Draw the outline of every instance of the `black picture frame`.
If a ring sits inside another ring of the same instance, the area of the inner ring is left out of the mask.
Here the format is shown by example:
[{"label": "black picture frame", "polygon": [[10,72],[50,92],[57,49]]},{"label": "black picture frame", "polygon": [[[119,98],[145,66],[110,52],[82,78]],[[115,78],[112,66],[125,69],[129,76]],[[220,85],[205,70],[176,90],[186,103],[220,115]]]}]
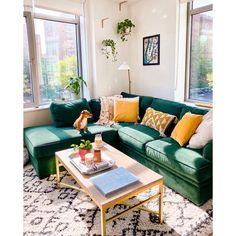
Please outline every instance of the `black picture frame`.
[{"label": "black picture frame", "polygon": [[[148,36],[143,38],[143,64],[144,66],[151,65],[160,65],[160,34],[155,34],[157,35]],[[149,57],[148,50],[153,54],[152,57]],[[151,45],[148,44],[152,43],[151,44]],[[154,41],[154,45],[153,43]]]}]

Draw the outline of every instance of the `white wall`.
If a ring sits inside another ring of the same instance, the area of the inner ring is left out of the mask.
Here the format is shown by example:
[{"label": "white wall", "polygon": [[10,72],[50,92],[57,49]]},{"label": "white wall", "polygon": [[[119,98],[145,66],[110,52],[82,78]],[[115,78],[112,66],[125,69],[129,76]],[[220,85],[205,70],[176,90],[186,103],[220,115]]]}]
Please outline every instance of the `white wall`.
[{"label": "white wall", "polygon": [[185,82],[186,62],[186,44],[187,24],[187,3],[181,3],[177,9],[178,14],[177,15],[177,23],[176,27],[177,31],[176,50],[176,67],[175,86],[175,101],[184,102],[185,98]]},{"label": "white wall", "polygon": [[[88,36],[89,43],[90,49],[90,59],[89,61],[90,65],[90,69],[94,71],[90,73],[90,93],[91,97],[97,97],[105,95],[118,94],[122,91],[128,89],[128,84],[127,75],[117,69],[123,61],[127,60],[128,56],[128,47],[127,43],[122,42],[116,32],[117,28],[117,23],[127,18],[128,14],[127,8],[127,4],[122,6],[122,11],[119,11],[119,4],[116,2],[108,0],[101,0],[97,1],[90,0],[86,1],[87,12],[87,16],[89,16],[89,22],[87,22]],[[118,61],[112,63],[111,59],[106,59],[105,55],[101,54],[101,44],[103,39],[113,39],[116,43],[116,47],[119,53],[117,57]],[[104,27],[102,29],[101,20],[106,17],[110,18],[104,22]]]},{"label": "white wall", "polygon": [[49,109],[44,109],[34,108],[30,110],[24,112],[24,128],[34,126],[40,125],[44,125],[51,124],[52,123]]},{"label": "white wall", "polygon": [[[134,22],[136,26],[133,31],[131,39],[129,43],[129,58],[131,69],[131,75],[133,91],[138,94],[148,95],[158,97],[169,99],[174,99],[175,79],[175,63],[176,29],[176,18],[177,0],[141,0],[129,6],[129,14],[132,21]],[[143,37],[150,36],[151,35],[160,34],[160,65],[147,66],[143,66]]]}]

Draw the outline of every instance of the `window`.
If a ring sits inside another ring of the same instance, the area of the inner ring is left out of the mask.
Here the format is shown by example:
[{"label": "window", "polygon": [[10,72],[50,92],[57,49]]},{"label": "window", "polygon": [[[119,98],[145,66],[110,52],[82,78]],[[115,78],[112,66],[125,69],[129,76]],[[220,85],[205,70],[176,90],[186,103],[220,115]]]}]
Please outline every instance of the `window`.
[{"label": "window", "polygon": [[32,81],[31,76],[31,68],[30,63],[29,50],[28,39],[27,30],[26,17],[24,17],[23,28],[23,51],[24,49],[23,58],[23,84],[24,100],[24,104],[31,104],[34,102],[33,97]]},{"label": "window", "polygon": [[[37,106],[50,103],[52,101],[66,99],[71,99],[71,94],[65,90],[65,86],[66,86],[70,77],[75,77],[81,74],[80,72],[81,62],[79,62],[79,50],[80,46],[78,45],[80,41],[78,35],[78,19],[73,15],[36,8],[35,9],[34,19],[32,18],[33,23],[28,31],[32,33],[33,42],[28,41],[33,45],[28,45],[26,40],[24,40],[24,103],[29,102],[33,106]],[[35,62],[32,66],[36,71],[35,76],[31,76],[29,58],[29,48],[34,48],[32,53],[35,60]],[[24,34],[27,38],[27,21],[24,22]],[[26,17],[26,20],[30,20],[31,19]]]},{"label": "window", "polygon": [[40,85],[40,103],[42,104],[47,103],[53,100],[59,100],[66,84],[67,84],[68,78],[78,76],[77,65],[77,58],[76,35],[76,28],[74,24],[58,22],[46,20],[39,19],[35,19],[36,46],[38,54],[39,77]]},{"label": "window", "polygon": [[212,56],[213,19],[212,12],[212,0],[196,0],[189,4],[189,36],[188,59],[187,88],[187,100],[193,101],[212,102],[213,88]]}]

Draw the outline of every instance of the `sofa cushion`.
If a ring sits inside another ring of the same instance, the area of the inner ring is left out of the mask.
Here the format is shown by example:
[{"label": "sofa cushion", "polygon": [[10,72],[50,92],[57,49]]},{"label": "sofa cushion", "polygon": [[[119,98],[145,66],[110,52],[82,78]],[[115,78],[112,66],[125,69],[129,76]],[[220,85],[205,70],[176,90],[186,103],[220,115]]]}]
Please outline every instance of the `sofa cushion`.
[{"label": "sofa cushion", "polygon": [[185,105],[184,104],[172,101],[158,98],[154,98],[150,106],[151,107],[156,110],[176,116],[179,120],[180,117],[180,114],[182,110],[182,109]]},{"label": "sofa cushion", "polygon": [[139,98],[139,114],[141,121],[143,117],[147,108],[149,107],[153,100],[153,97],[146,96],[142,96],[133,94],[129,94],[129,93],[122,92],[121,95],[125,98],[133,98],[138,96]]},{"label": "sofa cushion", "polygon": [[203,182],[208,180],[212,178],[212,167],[211,163],[202,156],[202,149],[200,150],[195,149],[195,150],[187,148],[181,147],[176,141],[171,138],[163,138],[158,140],[150,142],[146,144],[146,153],[149,158],[173,172],[177,172],[181,176],[187,177],[187,178],[191,179],[196,182]]},{"label": "sofa cushion", "polygon": [[122,128],[119,129],[118,132],[120,140],[127,145],[128,145],[133,148],[138,150],[140,152],[145,153],[145,145],[146,143],[157,139],[160,138],[160,133],[154,129],[150,128],[150,127],[138,124],[135,124],[130,126]]},{"label": "sofa cushion", "polygon": [[118,123],[114,123],[111,127],[117,130],[118,130],[124,127],[128,127],[132,125],[134,125],[134,123],[132,122],[120,122]]},{"label": "sofa cushion", "polygon": [[[84,98],[73,101],[67,102],[52,102],[50,106],[51,115],[53,122],[56,127],[72,127],[75,120],[79,117],[82,110],[89,110],[87,111],[91,112],[91,110],[87,101],[85,98]],[[92,118],[91,118],[87,120],[90,122],[92,121]]]},{"label": "sofa cushion", "polygon": [[190,113],[194,114],[204,115],[210,110],[205,108],[200,108],[192,106],[189,106],[185,105],[185,107],[184,105],[180,114],[180,119],[188,112],[192,112]]},{"label": "sofa cushion", "polygon": [[97,125],[91,123],[87,125],[88,130],[87,133],[80,133],[75,129],[71,127],[63,127],[57,128],[52,125],[39,126],[27,128],[24,129],[24,142],[32,156],[38,159],[46,156],[55,155],[56,151],[62,150],[70,147],[71,144],[75,143],[79,143],[81,139],[89,139],[90,141],[94,141],[95,134],[102,133],[103,140],[108,143],[112,143],[117,141],[117,132],[115,129],[108,127]]},{"label": "sofa cushion", "polygon": [[95,122],[99,120],[101,108],[101,104],[100,99],[92,99],[88,101],[88,103],[91,109],[93,116],[93,121]]}]

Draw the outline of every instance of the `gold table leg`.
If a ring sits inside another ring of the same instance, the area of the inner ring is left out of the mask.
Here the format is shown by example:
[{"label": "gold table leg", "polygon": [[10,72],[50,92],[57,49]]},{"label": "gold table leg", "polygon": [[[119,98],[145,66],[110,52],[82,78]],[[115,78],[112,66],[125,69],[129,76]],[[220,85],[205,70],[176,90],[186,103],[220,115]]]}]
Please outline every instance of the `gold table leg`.
[{"label": "gold table leg", "polygon": [[[106,209],[100,209],[101,211],[101,235],[104,236],[106,235],[106,223],[108,223],[120,217],[130,211],[132,211],[135,209],[139,209],[153,214],[158,215],[160,223],[161,225],[163,222],[163,197],[164,187],[163,182],[159,184],[159,193],[158,193],[139,203],[135,205],[133,205],[123,202],[117,203],[124,205],[129,206],[129,208],[114,216],[107,219],[106,218],[106,213],[105,215]],[[159,210],[158,212],[150,210],[141,206],[148,202],[156,198],[157,198],[159,199]],[[116,205],[115,203],[114,207]]]},{"label": "gold table leg", "polygon": [[56,167],[56,173],[57,183],[57,187],[60,188],[60,173],[59,166],[59,162],[57,158],[58,157],[55,157]]},{"label": "gold table leg", "polygon": [[159,185],[160,196],[159,199],[159,216],[160,224],[164,223],[163,222],[163,183]]},{"label": "gold table leg", "polygon": [[101,213],[101,236],[106,236],[106,209],[101,209],[103,208],[100,209]]}]

